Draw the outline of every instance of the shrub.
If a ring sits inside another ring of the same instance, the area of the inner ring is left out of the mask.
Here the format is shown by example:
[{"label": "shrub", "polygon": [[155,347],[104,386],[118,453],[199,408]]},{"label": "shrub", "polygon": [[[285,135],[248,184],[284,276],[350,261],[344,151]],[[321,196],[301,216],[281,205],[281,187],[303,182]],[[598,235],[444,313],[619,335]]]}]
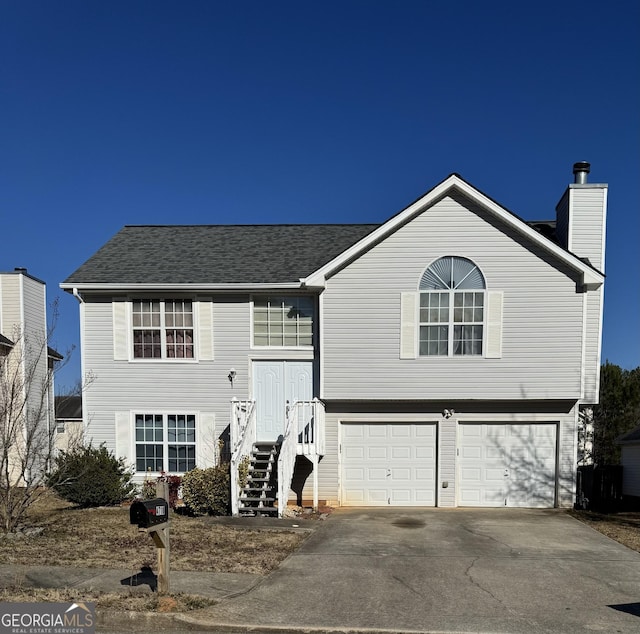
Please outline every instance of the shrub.
[{"label": "shrub", "polygon": [[181,486],[182,478],[177,475],[172,475],[161,472],[161,475],[155,479],[145,479],[142,486],[141,497],[146,500],[157,498],[156,489],[156,483],[161,482],[167,482],[169,489],[169,498],[168,502],[170,507],[175,510],[178,504],[179,498],[179,491]]},{"label": "shrub", "polygon": [[184,474],[182,478],[182,498],[188,510],[192,513],[198,515],[228,515],[230,510],[230,468],[227,462],[217,466],[205,469],[196,468]]},{"label": "shrub", "polygon": [[75,448],[67,452],[62,451],[55,461],[53,470],[48,479],[48,484],[63,498],[82,507],[92,507],[116,504],[131,497],[135,492],[136,487],[131,481],[132,474],[125,466],[123,458],[118,459],[102,445],[96,448],[90,445]]}]

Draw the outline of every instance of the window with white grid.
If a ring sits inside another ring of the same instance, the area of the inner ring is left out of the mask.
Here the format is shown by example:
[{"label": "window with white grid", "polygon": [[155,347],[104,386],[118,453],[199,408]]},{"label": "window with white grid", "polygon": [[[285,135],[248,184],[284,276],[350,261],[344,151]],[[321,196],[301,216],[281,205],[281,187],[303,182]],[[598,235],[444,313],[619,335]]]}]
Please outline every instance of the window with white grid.
[{"label": "window with white grid", "polygon": [[420,282],[420,310],[419,353],[423,356],[482,356],[484,320],[485,288],[484,278],[478,267],[469,259],[453,256],[447,256],[437,260],[425,271]]},{"label": "window with white grid", "polygon": [[136,467],[136,472],[156,472],[183,473],[196,467],[196,425],[195,414],[135,414],[135,423]]},{"label": "window with white grid", "polygon": [[133,354],[134,358],[147,359],[194,359],[194,331],[193,306],[191,300],[135,300],[132,302]]},{"label": "window with white grid", "polygon": [[313,298],[304,296],[298,297],[254,297],[253,302],[253,322],[254,346],[287,347],[313,346],[313,320],[314,310]]}]

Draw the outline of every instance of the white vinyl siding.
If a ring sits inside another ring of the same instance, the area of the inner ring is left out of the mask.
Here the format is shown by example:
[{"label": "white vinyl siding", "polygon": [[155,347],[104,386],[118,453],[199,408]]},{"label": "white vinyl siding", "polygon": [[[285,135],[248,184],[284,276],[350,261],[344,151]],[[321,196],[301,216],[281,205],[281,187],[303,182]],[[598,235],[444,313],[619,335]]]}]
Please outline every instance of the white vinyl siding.
[{"label": "white vinyl siding", "polygon": [[606,218],[607,189],[605,185],[594,184],[578,185],[574,184],[569,187],[569,242],[568,249],[579,257],[588,259],[592,266],[604,273],[605,224]]},{"label": "white vinyl siding", "polygon": [[[219,452],[217,440],[229,423],[230,401],[234,396],[240,399],[249,398],[251,386],[251,359],[273,359],[273,352],[267,349],[263,353],[252,348],[249,334],[251,329],[251,307],[249,295],[216,295],[202,300],[202,304],[211,309],[211,322],[215,330],[215,359],[207,360],[201,358],[196,362],[133,362],[126,359],[114,360],[114,344],[113,311],[110,299],[86,294],[84,298],[83,368],[96,376],[83,395],[84,412],[87,423],[87,437],[95,444],[105,442],[110,450],[116,450],[115,412],[198,412],[198,421],[204,424],[208,420],[207,426],[197,425],[197,434],[204,434],[204,446],[197,438],[196,461],[199,466],[210,466]],[[287,350],[287,360],[313,360],[313,350]],[[228,378],[231,367],[237,371],[232,385]]]},{"label": "white vinyl siding", "polygon": [[[323,399],[363,399],[522,399],[579,398],[581,389],[582,331],[582,296],[575,290],[580,277],[533,244],[525,242],[510,229],[499,225],[489,214],[466,199],[445,197],[330,278],[323,294]],[[433,358],[420,356],[412,363],[403,362],[411,352],[411,338],[407,334],[412,312],[405,289],[415,289],[427,261],[451,252],[462,253],[481,268],[487,282],[487,294],[491,303],[491,333],[486,335],[486,356]],[[497,317],[502,312],[501,327]]]}]

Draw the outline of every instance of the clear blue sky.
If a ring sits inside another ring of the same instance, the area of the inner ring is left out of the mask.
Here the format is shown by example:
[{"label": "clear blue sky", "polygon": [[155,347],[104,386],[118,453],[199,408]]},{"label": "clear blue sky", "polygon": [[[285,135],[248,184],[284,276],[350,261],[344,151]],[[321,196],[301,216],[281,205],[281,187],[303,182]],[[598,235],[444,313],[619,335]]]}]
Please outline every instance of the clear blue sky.
[{"label": "clear blue sky", "polygon": [[[382,222],[453,171],[525,219],[550,219],[579,159],[592,162],[590,181],[610,183],[603,358],[629,369],[640,365],[640,9],[639,1],[440,2],[380,1],[264,2],[25,0],[0,0],[0,271],[22,266],[47,283],[49,299],[60,297],[60,316],[54,343],[61,352],[79,343],[77,302],[57,286],[125,224]],[[79,351],[57,381],[61,388],[79,378]]]}]

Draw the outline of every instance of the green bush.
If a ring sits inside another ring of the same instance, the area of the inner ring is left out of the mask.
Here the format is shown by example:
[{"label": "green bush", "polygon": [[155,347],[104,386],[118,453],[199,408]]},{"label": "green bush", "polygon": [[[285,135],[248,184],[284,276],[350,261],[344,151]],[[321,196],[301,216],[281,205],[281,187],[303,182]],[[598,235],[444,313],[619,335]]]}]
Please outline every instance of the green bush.
[{"label": "green bush", "polygon": [[184,474],[182,478],[182,499],[188,510],[192,513],[198,515],[227,515],[230,511],[230,467],[227,462],[217,466],[205,469],[196,468]]},{"label": "green bush", "polygon": [[131,482],[132,474],[125,466],[123,458],[118,459],[102,445],[96,448],[89,445],[78,447],[68,452],[61,452],[55,461],[53,470],[48,479],[48,484],[63,498],[83,508],[117,504],[124,500],[132,497],[136,489],[135,485]]}]

